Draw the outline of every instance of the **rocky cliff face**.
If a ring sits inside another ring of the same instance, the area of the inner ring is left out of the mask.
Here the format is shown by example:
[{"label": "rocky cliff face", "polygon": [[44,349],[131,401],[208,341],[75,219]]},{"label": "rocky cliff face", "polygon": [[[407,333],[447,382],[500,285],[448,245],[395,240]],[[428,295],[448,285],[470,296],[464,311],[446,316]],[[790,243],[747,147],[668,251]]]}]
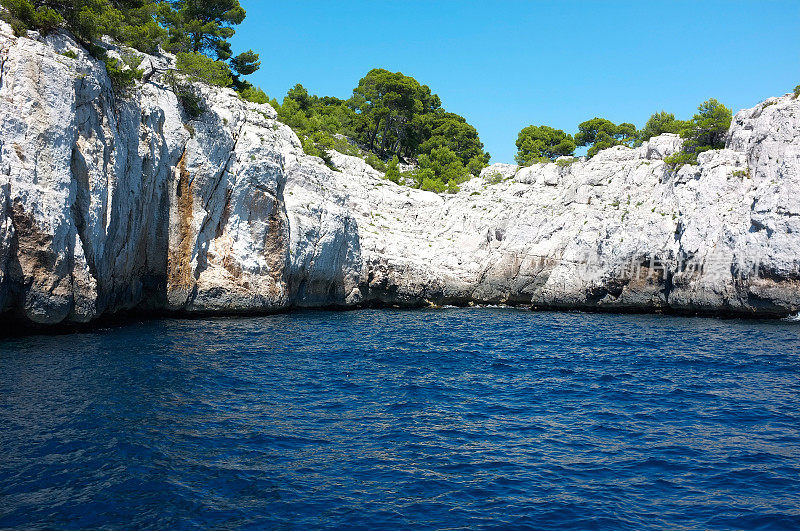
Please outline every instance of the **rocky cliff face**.
[{"label": "rocky cliff face", "polygon": [[[662,159],[680,147],[679,138],[665,134],[636,149],[617,147],[602,152],[589,161],[516,167],[495,164],[450,196],[396,186],[359,159],[334,153],[335,172],[305,154],[292,130],[278,122],[273,108],[242,101],[230,90],[196,86],[206,109],[198,118],[189,117],[158,73],[126,95],[115,93],[102,65],[66,37],[17,38],[0,22],[0,307],[6,321],[45,324],[85,322],[126,310],[195,313],[267,312],[292,307],[386,304],[509,303],[541,307],[786,315],[800,309],[800,101],[788,95],[737,113],[729,132],[728,149],[701,154],[700,164],[669,173]],[[145,57],[140,69],[161,71],[169,66],[169,58]],[[71,49],[78,58],[61,55]]]}]

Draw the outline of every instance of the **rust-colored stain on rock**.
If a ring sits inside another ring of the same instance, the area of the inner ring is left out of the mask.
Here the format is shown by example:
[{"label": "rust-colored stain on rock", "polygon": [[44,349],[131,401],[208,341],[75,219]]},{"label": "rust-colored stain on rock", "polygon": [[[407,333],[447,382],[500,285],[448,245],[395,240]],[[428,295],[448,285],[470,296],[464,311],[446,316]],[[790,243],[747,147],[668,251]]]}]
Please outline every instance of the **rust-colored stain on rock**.
[{"label": "rust-colored stain on rock", "polygon": [[189,173],[185,166],[185,151],[178,163],[179,178],[176,196],[176,213],[178,217],[178,238],[177,245],[172,246],[169,251],[168,280],[169,290],[184,289],[190,289],[193,283],[191,272],[191,254],[193,238],[192,224],[193,216],[193,192]]}]

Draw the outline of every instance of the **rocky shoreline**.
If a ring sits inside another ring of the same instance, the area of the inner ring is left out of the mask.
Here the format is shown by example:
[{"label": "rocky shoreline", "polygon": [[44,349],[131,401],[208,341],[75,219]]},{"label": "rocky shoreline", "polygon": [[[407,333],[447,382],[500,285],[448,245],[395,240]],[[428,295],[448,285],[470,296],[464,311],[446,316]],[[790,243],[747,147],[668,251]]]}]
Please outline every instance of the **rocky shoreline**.
[{"label": "rocky shoreline", "polygon": [[293,131],[278,121],[272,107],[243,101],[231,90],[195,85],[205,109],[196,119],[186,115],[177,97],[154,71],[169,69],[171,58],[143,56],[142,67],[155,73],[125,96],[115,93],[102,65],[62,33],[43,39],[14,37],[8,25],[0,22],[0,203],[0,311],[9,326],[71,327],[124,315],[226,315],[280,312],[296,308],[505,304],[540,309],[649,312],[781,318],[800,311],[800,101],[789,93],[735,114],[725,149],[701,154],[697,165],[670,172],[662,160],[681,147],[676,135],[657,136],[638,148],[613,147],[586,161],[565,160],[523,168],[494,164],[453,194],[438,194],[395,185],[359,158],[333,153],[334,172],[319,159],[305,155]]}]

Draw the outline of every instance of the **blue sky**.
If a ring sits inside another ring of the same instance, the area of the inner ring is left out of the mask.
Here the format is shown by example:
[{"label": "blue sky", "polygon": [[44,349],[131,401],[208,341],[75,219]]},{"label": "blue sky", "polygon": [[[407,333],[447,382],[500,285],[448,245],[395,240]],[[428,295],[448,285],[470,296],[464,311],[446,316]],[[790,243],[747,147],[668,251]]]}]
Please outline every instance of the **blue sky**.
[{"label": "blue sky", "polygon": [[300,82],[312,93],[347,98],[368,69],[380,67],[413,76],[440,96],[446,109],[464,115],[477,129],[494,162],[513,162],[517,132],[526,125],[550,125],[574,134],[580,122],[595,116],[642,126],[651,113],[664,109],[683,119],[691,116],[701,102],[713,96],[735,111],[790,91],[800,82],[800,0],[776,1],[535,1],[521,2],[421,1],[282,1],[240,0],[249,14],[234,38],[235,52],[250,48],[261,54],[262,69],[248,78],[280,101],[293,84]]}]

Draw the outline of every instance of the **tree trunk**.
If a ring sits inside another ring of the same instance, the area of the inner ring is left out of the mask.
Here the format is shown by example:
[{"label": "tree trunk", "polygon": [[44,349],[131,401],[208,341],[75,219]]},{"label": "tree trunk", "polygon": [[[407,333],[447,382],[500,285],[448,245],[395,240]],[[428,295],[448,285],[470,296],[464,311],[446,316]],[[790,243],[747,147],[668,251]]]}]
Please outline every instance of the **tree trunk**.
[{"label": "tree trunk", "polygon": [[391,121],[391,117],[388,117],[386,123],[383,133],[382,137],[381,148],[381,153],[385,153],[387,137],[387,133],[392,120]]},{"label": "tree trunk", "polygon": [[369,140],[369,145],[370,151],[374,151],[374,145],[380,125],[381,121],[380,119],[376,122],[375,129],[370,133]]}]

